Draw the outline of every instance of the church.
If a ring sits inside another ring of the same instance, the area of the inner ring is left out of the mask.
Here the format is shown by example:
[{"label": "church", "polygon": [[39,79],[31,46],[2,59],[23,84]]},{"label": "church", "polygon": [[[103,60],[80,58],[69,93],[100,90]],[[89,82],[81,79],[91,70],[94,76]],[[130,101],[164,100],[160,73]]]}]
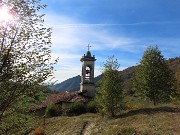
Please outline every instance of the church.
[{"label": "church", "polygon": [[80,101],[84,103],[86,103],[90,100],[94,98],[95,94],[95,89],[94,76],[95,60],[96,62],[95,55],[92,56],[90,50],[89,52],[89,48],[90,46],[88,44],[88,51],[84,54],[80,60],[82,63],[81,81],[80,84],[80,90],[78,90],[74,92],[70,92],[66,91],[62,93],[59,93],[53,94],[49,96],[42,102],[32,106],[30,109],[31,112],[36,112],[37,115],[41,116],[45,114],[45,110],[48,105],[50,104],[54,104],[58,107],[60,112],[61,112],[67,108],[70,104],[75,102]]}]

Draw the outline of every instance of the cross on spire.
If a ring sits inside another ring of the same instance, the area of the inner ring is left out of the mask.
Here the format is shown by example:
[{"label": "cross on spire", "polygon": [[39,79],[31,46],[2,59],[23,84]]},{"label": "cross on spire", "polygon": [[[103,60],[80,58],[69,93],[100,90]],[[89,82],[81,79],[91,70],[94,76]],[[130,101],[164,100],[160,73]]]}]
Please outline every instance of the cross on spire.
[{"label": "cross on spire", "polygon": [[88,44],[87,48],[88,46],[88,52],[90,47],[93,47]]}]

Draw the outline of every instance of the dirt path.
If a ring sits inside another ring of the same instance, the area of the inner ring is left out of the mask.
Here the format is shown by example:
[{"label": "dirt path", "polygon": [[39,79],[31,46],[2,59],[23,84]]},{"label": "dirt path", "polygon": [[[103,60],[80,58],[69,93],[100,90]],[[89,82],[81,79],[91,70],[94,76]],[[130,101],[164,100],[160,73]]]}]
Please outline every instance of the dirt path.
[{"label": "dirt path", "polygon": [[92,128],[95,126],[93,123],[89,123],[88,121],[84,123],[82,131],[80,135],[91,135]]}]

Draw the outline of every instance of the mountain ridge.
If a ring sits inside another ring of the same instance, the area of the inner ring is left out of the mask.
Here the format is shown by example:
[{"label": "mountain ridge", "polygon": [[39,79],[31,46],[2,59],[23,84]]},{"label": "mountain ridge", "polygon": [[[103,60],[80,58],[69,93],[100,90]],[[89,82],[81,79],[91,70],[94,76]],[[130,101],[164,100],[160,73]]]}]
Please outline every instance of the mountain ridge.
[{"label": "mountain ridge", "polygon": [[[55,85],[51,87],[51,89],[59,92],[70,91],[68,92],[78,91],[80,89],[80,85],[81,77],[82,76],[78,75],[76,76],[75,76]],[[137,66],[132,66],[125,69],[121,71],[120,72],[122,76],[122,84],[125,92],[129,94],[132,94],[133,91],[131,89],[132,84],[131,81],[132,81],[135,70],[135,68],[138,66],[136,65]],[[174,57],[176,58],[171,58],[167,60],[167,65],[168,63],[169,67],[173,72],[173,73],[177,72],[178,69],[180,69],[180,57]],[[94,79],[96,86],[101,79],[102,81],[103,75],[103,74],[100,75],[94,78]]]}]

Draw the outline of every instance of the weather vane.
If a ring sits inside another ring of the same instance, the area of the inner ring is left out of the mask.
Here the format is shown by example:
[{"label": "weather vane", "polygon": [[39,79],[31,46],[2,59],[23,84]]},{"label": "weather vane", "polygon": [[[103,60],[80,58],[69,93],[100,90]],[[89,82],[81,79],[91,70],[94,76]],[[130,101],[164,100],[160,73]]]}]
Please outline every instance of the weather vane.
[{"label": "weather vane", "polygon": [[87,48],[88,46],[88,52],[90,47],[93,47],[88,44]]}]

